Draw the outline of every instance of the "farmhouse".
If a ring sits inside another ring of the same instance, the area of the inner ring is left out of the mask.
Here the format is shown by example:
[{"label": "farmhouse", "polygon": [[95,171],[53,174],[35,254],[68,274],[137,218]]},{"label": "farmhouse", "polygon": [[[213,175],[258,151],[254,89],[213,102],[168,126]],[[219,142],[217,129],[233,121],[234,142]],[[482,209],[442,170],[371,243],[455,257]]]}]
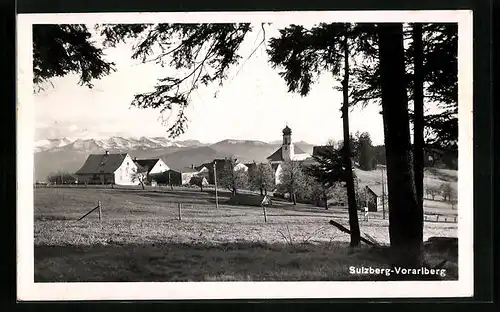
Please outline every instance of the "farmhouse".
[{"label": "farmhouse", "polygon": [[387,204],[387,194],[383,195],[382,185],[381,184],[378,184],[374,185],[365,185],[364,188],[360,188],[366,193],[362,195],[367,197],[366,198],[366,203],[362,204],[367,204],[368,210],[374,212],[379,211],[379,209],[382,209],[383,203],[383,198],[384,196]]},{"label": "farmhouse", "polygon": [[205,178],[205,179],[207,182],[207,184],[209,179],[210,173],[210,171],[209,166],[202,165],[194,168],[198,171],[198,176]]},{"label": "farmhouse", "polygon": [[148,181],[152,181],[156,175],[160,174],[169,170],[170,168],[166,165],[164,161],[158,158],[154,159],[140,159],[134,158],[134,162],[139,166],[145,169],[147,173],[147,177]]},{"label": "farmhouse", "polygon": [[103,154],[93,154],[89,155],[85,163],[75,174],[78,178],[79,183],[98,184],[134,185],[140,184],[138,180],[133,177],[138,172],[144,171],[143,169],[135,163],[129,155],[125,153],[111,154],[107,151]]}]

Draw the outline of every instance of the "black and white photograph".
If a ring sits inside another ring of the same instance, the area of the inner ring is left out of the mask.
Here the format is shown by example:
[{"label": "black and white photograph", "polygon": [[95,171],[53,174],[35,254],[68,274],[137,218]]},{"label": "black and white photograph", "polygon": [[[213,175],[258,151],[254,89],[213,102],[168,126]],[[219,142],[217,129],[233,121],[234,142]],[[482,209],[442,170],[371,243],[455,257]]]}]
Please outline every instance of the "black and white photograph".
[{"label": "black and white photograph", "polygon": [[56,14],[21,14],[18,19],[18,242],[18,291],[20,300],[326,298],[472,296],[472,14],[468,11],[323,12]]}]

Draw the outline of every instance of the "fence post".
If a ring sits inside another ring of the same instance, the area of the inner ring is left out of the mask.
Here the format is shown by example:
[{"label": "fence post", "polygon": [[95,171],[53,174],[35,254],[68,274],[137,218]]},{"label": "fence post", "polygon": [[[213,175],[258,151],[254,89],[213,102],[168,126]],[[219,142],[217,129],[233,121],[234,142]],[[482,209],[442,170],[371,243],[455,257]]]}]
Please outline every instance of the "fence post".
[{"label": "fence post", "polygon": [[99,199],[98,204],[98,209],[99,221],[101,221],[102,217],[101,205],[101,201]]},{"label": "fence post", "polygon": [[182,204],[180,203],[178,203],[178,219],[180,222],[181,218],[181,210]]}]

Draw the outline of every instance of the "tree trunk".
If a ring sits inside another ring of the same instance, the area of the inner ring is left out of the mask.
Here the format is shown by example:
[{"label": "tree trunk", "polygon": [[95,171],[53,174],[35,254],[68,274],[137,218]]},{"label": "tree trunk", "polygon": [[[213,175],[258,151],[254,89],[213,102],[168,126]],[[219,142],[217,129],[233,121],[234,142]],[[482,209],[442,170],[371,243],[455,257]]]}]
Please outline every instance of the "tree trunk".
[{"label": "tree trunk", "polygon": [[141,182],[142,190],[145,190],[145,187],[144,182]]},{"label": "tree trunk", "polygon": [[419,208],[423,212],[423,191],[424,169],[424,105],[423,82],[424,78],[423,67],[423,56],[422,33],[422,23],[415,23],[413,26],[414,58],[414,94],[413,98],[414,102],[414,133],[413,156],[413,161],[417,201]]},{"label": "tree trunk", "polygon": [[263,196],[263,189],[261,186],[260,191],[260,195]]},{"label": "tree trunk", "polygon": [[348,205],[349,222],[351,234],[351,239],[350,246],[355,247],[360,246],[360,232],[354,185],[351,158],[349,123],[349,114],[348,110],[349,106],[349,92],[348,88],[349,74],[349,53],[348,36],[347,34],[349,26],[346,26],[346,33],[344,37],[344,79],[342,84],[343,94],[343,105],[342,109],[343,129],[343,137],[344,141],[343,145],[343,160],[345,168],[347,189]]},{"label": "tree trunk", "polygon": [[394,265],[419,268],[423,262],[423,215],[418,206],[415,187],[410,136],[408,109],[408,102],[406,93],[403,39],[402,23],[383,23],[377,25],[379,42],[379,55],[381,74],[382,98],[382,105],[387,168],[387,179],[389,199],[389,228],[390,242],[394,257],[392,261]]},{"label": "tree trunk", "polygon": [[324,204],[325,210],[328,210],[328,201],[327,203],[328,198],[326,189],[324,189],[323,192]]},{"label": "tree trunk", "polygon": [[292,195],[291,193],[293,204],[294,205],[296,205],[297,201],[296,203],[296,196],[294,192]]}]

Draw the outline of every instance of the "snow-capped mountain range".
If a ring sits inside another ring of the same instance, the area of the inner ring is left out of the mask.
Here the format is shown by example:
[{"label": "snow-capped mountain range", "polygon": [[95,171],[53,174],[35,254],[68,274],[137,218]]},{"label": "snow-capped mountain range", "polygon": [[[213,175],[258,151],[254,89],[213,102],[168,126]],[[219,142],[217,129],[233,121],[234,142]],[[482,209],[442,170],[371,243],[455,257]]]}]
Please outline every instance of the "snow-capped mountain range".
[{"label": "snow-capped mountain range", "polygon": [[[60,171],[67,172],[74,172],[82,166],[89,154],[95,154],[104,153],[104,151],[128,153],[133,157],[144,158],[162,158],[171,168],[180,168],[194,164],[197,165],[211,161],[215,158],[234,157],[243,162],[266,161],[266,158],[278,149],[281,144],[274,144],[253,140],[243,140],[227,139],[214,143],[202,143],[196,140],[186,140],[182,141],[174,140],[163,137],[142,137],[138,138],[114,136],[109,138],[80,138],[76,139],[62,138],[36,141],[34,150],[35,172],[35,178],[40,181],[47,178],[49,174]],[[297,141],[296,145],[305,152],[312,153],[313,145]]]},{"label": "snow-capped mountain range", "polygon": [[163,137],[144,137],[134,138],[114,137],[98,139],[91,138],[85,139],[77,138],[79,139],[63,138],[49,139],[36,141],[34,146],[35,152],[50,151],[56,151],[75,150],[91,152],[101,150],[123,150],[146,149],[158,149],[168,147],[175,147],[179,148],[189,146],[200,146],[204,144],[194,140],[184,141],[173,141]]}]

